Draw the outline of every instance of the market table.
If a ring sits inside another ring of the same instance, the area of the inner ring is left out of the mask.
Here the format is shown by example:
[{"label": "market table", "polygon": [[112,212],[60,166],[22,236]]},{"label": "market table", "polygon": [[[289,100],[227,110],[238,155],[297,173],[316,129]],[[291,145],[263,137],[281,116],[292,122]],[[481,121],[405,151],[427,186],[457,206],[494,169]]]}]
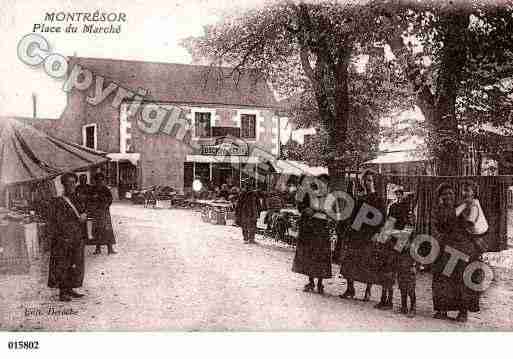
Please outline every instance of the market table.
[{"label": "market table", "polygon": [[202,200],[198,200],[195,202],[203,206],[201,213],[203,214],[201,216],[203,221],[214,224],[227,225],[235,225],[235,215],[233,205],[231,202]]}]

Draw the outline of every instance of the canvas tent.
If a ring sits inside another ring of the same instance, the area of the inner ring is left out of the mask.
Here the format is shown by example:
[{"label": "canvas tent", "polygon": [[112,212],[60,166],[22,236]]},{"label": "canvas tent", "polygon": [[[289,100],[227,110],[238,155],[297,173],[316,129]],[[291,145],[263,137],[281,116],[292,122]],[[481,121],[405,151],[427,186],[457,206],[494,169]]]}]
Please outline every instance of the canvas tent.
[{"label": "canvas tent", "polygon": [[109,161],[101,152],[96,151],[52,137],[23,122],[11,117],[0,117],[0,188],[10,185],[53,178],[65,172],[85,169]]}]

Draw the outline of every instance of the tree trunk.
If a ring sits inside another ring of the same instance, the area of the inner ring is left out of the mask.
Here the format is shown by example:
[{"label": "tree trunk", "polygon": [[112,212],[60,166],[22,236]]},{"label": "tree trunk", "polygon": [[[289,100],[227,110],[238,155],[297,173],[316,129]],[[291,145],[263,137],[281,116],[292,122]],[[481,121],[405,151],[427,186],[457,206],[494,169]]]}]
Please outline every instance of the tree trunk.
[{"label": "tree trunk", "polygon": [[442,22],[444,23],[443,44],[440,67],[437,84],[437,98],[433,121],[434,134],[437,138],[438,145],[435,149],[434,153],[438,163],[438,175],[443,176],[452,176],[461,175],[462,171],[462,161],[463,157],[461,147],[458,124],[458,120],[456,116],[456,101],[461,80],[462,71],[467,59],[464,37],[469,23],[469,16],[465,14],[451,13],[444,16]]},{"label": "tree trunk", "polygon": [[[456,11],[450,6],[450,11],[440,14],[440,40],[443,44],[440,60],[435,92],[433,93],[431,87],[424,80],[417,65],[409,60],[407,66],[407,76],[417,95],[416,104],[421,110],[430,128],[428,142],[428,146],[435,159],[436,175],[445,176],[461,175],[463,157],[460,142],[458,124],[456,113],[456,101],[461,83],[462,71],[467,60],[467,51],[465,38],[469,24],[469,15]],[[388,40],[393,52],[400,52],[405,48],[402,38],[398,35],[392,36]]]}]

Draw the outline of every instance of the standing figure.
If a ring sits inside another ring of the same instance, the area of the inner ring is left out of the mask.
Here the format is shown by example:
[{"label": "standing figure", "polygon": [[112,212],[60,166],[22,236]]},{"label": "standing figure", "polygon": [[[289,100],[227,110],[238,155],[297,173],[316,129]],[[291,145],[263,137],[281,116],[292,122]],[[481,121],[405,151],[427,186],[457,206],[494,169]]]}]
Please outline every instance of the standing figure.
[{"label": "standing figure", "polygon": [[[384,243],[376,243],[377,255],[377,259],[380,264],[384,279],[382,283],[382,289],[380,302],[374,306],[375,308],[384,310],[393,309],[393,287],[398,267],[401,261],[400,255],[394,250],[395,240],[392,236]],[[398,187],[394,192],[396,199],[389,207],[388,216],[389,221],[393,218],[393,229],[399,230],[403,230],[408,222],[409,216],[409,204],[407,200],[404,196],[404,190],[402,187]]]},{"label": "standing figure", "polygon": [[76,193],[78,197],[83,204],[86,209],[88,208],[89,202],[90,199],[92,186],[87,183],[87,175],[83,174],[82,173],[79,177],[79,184],[76,188]]},{"label": "standing figure", "polygon": [[[416,270],[415,261],[411,255],[410,250],[412,243],[412,237],[408,237],[406,245],[402,249],[402,250],[396,257],[396,261],[397,281],[401,296],[401,313],[406,314],[410,317],[414,317],[416,314]],[[408,310],[408,297],[410,300],[410,307]]]},{"label": "standing figure", "polygon": [[[378,195],[375,189],[374,180],[374,175],[372,171],[367,171],[362,174],[362,186],[365,191],[357,197],[353,211],[350,217],[350,224],[345,226],[346,230],[343,234],[342,255],[340,259],[340,273],[347,279],[347,290],[339,296],[344,299],[347,298],[353,298],[355,295],[354,281],[359,281],[367,284],[363,300],[366,301],[370,300],[372,283],[382,284],[384,279],[381,270],[380,265],[376,259],[376,246],[372,239],[381,229],[383,223],[385,210],[384,202]],[[359,230],[354,229],[351,224],[355,221],[356,217],[363,205],[369,206],[377,210],[381,213],[381,219],[380,224],[373,226],[363,223]]]},{"label": "standing figure", "polygon": [[96,173],[94,176],[94,184],[91,193],[91,209],[94,220],[93,232],[94,236],[94,244],[96,244],[96,249],[94,254],[101,254],[101,245],[107,245],[108,250],[108,254],[117,254],[113,249],[113,244],[115,244],[115,240],[109,208],[113,200],[112,195],[108,187],[104,184],[105,176],[101,173]]},{"label": "standing figure", "polygon": [[48,284],[50,288],[59,288],[59,300],[68,302],[73,298],[79,298],[84,295],[74,291],[74,288],[82,287],[84,276],[84,252],[86,231],[85,230],[85,222],[87,219],[84,208],[75,191],[77,176],[73,173],[66,173],[61,176],[61,182],[64,188],[63,195],[54,199],[53,210],[49,225],[50,253]]},{"label": "standing figure", "polygon": [[395,219],[394,228],[395,229],[403,230],[409,222],[410,212],[409,203],[407,197],[404,196],[404,191],[403,187],[398,187],[394,192],[396,197],[396,201],[395,201],[390,205],[388,213],[388,217],[392,217]]},{"label": "standing figure", "polygon": [[[462,195],[466,202],[463,211],[457,215],[455,203],[455,192],[449,184],[441,184],[437,191],[438,205],[433,215],[435,219],[433,233],[440,246],[440,253],[433,266],[433,279],[432,284],[433,302],[435,313],[434,317],[438,319],[448,319],[448,311],[459,311],[456,320],[463,322],[467,320],[468,312],[478,312],[480,292],[472,289],[465,284],[464,273],[466,266],[473,262],[478,261],[483,249],[476,243],[474,235],[468,230],[478,218],[471,218],[472,206],[475,202],[472,200],[478,186],[466,182],[462,187],[463,191]],[[468,256],[468,262],[459,260],[451,272],[447,273],[446,267],[452,267],[449,263],[451,258],[448,247],[452,250],[458,250]]]},{"label": "standing figure", "polygon": [[228,200],[230,193],[229,188],[227,184],[222,184],[221,187],[219,194],[220,197],[227,201],[229,201]]},{"label": "standing figure", "polygon": [[241,225],[244,243],[255,243],[255,237],[258,217],[262,208],[258,193],[254,190],[250,190],[246,184],[243,187],[236,205],[236,214],[237,224]]},{"label": "standing figure", "polygon": [[[320,181],[312,183],[307,180],[303,181],[303,187],[299,194],[297,207],[301,214],[299,222],[299,230],[295,255],[292,268],[293,272],[308,275],[309,281],[304,287],[305,292],[313,291],[315,287],[314,279],[317,278],[317,290],[320,295],[324,293],[323,279],[332,278],[331,259],[331,252],[330,233],[328,223],[329,218],[324,209],[324,205],[328,192],[328,187],[329,177],[325,175],[319,177]],[[310,185],[310,190],[304,187]],[[302,194],[303,198],[299,198]]]}]

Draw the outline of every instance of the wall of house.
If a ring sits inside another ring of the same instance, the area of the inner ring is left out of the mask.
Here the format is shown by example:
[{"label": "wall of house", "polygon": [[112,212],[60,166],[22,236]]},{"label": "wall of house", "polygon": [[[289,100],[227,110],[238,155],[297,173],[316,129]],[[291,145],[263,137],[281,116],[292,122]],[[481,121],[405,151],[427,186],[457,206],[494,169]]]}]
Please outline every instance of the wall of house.
[{"label": "wall of house", "polygon": [[[126,151],[140,153],[139,174],[139,185],[145,187],[156,185],[168,185],[183,191],[184,173],[184,164],[187,154],[198,153],[194,151],[192,147],[164,133],[149,134],[139,128],[136,116],[126,118],[129,125],[123,128]],[[73,91],[68,98],[68,104],[60,119],[52,120],[40,120],[34,126],[56,137],[82,145],[82,126],[95,123],[97,126],[97,149],[110,153],[122,152],[120,145],[120,114],[122,110],[112,107],[112,101],[108,98],[103,102],[95,106],[86,102],[88,92]],[[248,140],[250,154],[255,146],[264,151],[273,155],[277,155],[278,145],[278,120],[273,109],[235,108],[227,106],[179,105],[183,110],[183,115],[191,130],[193,125],[193,110],[206,109],[213,112],[213,121],[212,126],[235,127],[240,127],[240,114],[245,113],[256,114],[257,126],[257,140]],[[213,139],[198,139],[191,142],[197,148],[202,144],[212,143]]]},{"label": "wall of house", "polygon": [[147,187],[155,185],[167,185],[179,190],[183,191],[184,173],[184,164],[187,154],[192,153],[192,149],[180,141],[165,134],[160,133],[156,134],[148,134],[142,131],[132,131],[131,143],[136,152],[140,153],[139,170],[139,186],[143,187]]},{"label": "wall of house", "polygon": [[92,105],[87,102],[87,96],[92,95],[92,88],[88,91],[83,91],[73,90],[68,94],[67,105],[59,119],[51,120],[32,121],[32,124],[37,128],[55,137],[71,142],[83,145],[82,128],[84,125],[93,124],[97,124],[97,149],[104,152],[113,153],[119,152],[119,108],[115,108],[111,106],[113,95],[109,96],[101,103],[95,106]]},{"label": "wall of house", "polygon": [[[153,134],[147,133],[141,129],[137,121],[140,115],[129,116],[125,115],[128,107],[122,106],[120,115],[122,124],[126,120],[127,124],[122,126],[125,133],[121,135],[125,142],[124,148],[129,152],[140,153],[140,186],[145,187],[156,185],[168,185],[183,192],[184,176],[184,163],[188,154],[199,154],[198,148],[203,144],[212,144],[215,139],[193,139],[193,125],[194,111],[208,111],[212,113],[212,127],[240,127],[240,113],[256,114],[257,125],[256,129],[258,133],[256,140],[248,140],[250,155],[255,145],[261,150],[273,155],[277,155],[278,145],[278,120],[273,110],[269,109],[234,108],[229,106],[216,106],[200,105],[194,106],[179,104],[178,106],[183,110],[182,115],[187,124],[189,133],[185,142],[161,132]],[[159,104],[164,107],[170,107],[170,104]]]}]

